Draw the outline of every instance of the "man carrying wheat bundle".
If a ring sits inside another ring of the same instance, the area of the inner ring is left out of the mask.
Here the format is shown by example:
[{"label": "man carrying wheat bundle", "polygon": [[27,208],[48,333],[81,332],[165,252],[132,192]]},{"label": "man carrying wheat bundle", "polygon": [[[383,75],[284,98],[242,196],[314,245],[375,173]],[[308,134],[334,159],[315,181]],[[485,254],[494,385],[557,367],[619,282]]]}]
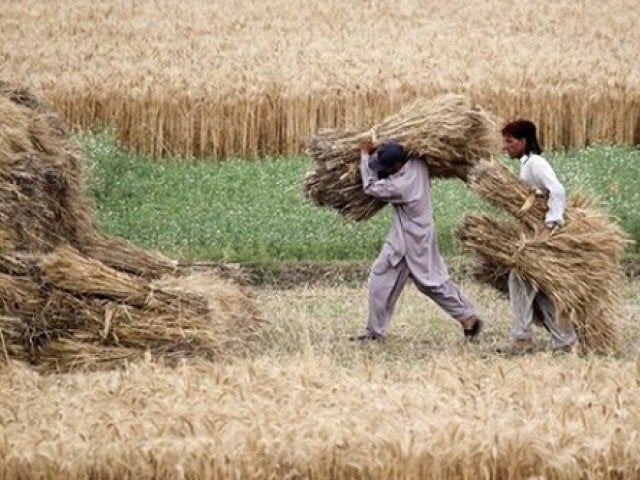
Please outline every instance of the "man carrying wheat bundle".
[{"label": "man carrying wheat bundle", "polygon": [[[539,314],[544,327],[549,331],[552,341],[552,348],[557,351],[570,351],[578,338],[570,321],[557,318],[555,306],[552,299],[533,284],[520,276],[513,268],[509,274],[508,284],[510,301],[512,309],[512,328],[511,333],[512,341],[510,345],[497,348],[500,353],[525,353],[533,349],[531,326],[533,322],[534,307]],[[545,234],[551,235],[564,225],[565,191],[548,162],[541,156],[542,150],[537,139],[535,124],[528,120],[520,119],[505,125],[502,130],[504,151],[513,159],[520,159],[520,179],[540,192],[548,195],[548,210],[545,216]]]},{"label": "man carrying wheat bundle", "polygon": [[376,148],[373,139],[369,138],[360,142],[360,172],[365,193],[393,205],[394,215],[391,230],[377,259],[371,269],[369,280],[369,317],[365,332],[358,336],[351,337],[351,340],[365,341],[383,339],[388,327],[394,307],[407,280],[412,278],[418,290],[429,297],[462,325],[465,338],[470,341],[478,338],[484,322],[477,316],[475,307],[451,280],[444,262],[438,251],[431,207],[430,173],[427,164],[419,159],[409,157],[403,146],[395,142],[385,142]]}]

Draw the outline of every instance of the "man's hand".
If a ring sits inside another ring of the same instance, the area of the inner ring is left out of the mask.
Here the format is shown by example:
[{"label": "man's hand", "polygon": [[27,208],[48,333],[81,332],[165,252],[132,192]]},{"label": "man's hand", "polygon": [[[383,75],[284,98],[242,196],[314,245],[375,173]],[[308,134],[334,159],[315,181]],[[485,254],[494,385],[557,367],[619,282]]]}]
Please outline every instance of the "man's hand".
[{"label": "man's hand", "polygon": [[372,138],[368,137],[360,141],[359,146],[361,153],[370,154],[374,151],[376,147],[374,142]]}]

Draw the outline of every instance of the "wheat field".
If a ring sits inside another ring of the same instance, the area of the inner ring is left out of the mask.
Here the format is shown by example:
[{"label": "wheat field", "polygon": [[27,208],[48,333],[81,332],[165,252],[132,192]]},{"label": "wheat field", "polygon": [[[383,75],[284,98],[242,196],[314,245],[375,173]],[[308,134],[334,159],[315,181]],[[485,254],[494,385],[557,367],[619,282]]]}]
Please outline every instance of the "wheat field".
[{"label": "wheat field", "polygon": [[98,122],[113,124],[119,138],[134,149],[157,156],[175,154],[186,156],[292,154],[304,151],[310,134],[322,126],[367,127],[417,97],[452,92],[468,93],[476,103],[507,119],[524,115],[538,122],[546,148],[576,147],[600,141],[640,144],[640,10],[636,0],[562,1],[453,0],[448,2],[404,0],[390,3],[376,0],[332,1],[275,0],[270,2],[224,0],[213,2],[158,0],[91,2],[26,0],[6,3],[0,12],[0,79],[31,87],[43,94],[73,125],[87,128]]},{"label": "wheat field", "polygon": [[3,367],[0,383],[0,457],[0,477],[7,479],[161,478],[166,479],[219,478],[371,478],[626,479],[640,476],[640,336],[636,327],[639,317],[640,284],[626,284],[620,323],[627,333],[619,355],[607,357],[548,354],[544,330],[536,330],[540,352],[524,357],[504,358],[491,351],[506,336],[508,304],[497,292],[468,282],[461,286],[474,299],[489,322],[483,342],[469,347],[459,343],[457,326],[410,286],[401,297],[388,341],[382,345],[354,346],[345,337],[361,329],[366,310],[366,287],[303,286],[289,290],[257,289],[257,299],[269,322],[253,339],[229,343],[216,363],[187,364],[174,370],[144,361],[117,372],[42,376],[14,364]]}]

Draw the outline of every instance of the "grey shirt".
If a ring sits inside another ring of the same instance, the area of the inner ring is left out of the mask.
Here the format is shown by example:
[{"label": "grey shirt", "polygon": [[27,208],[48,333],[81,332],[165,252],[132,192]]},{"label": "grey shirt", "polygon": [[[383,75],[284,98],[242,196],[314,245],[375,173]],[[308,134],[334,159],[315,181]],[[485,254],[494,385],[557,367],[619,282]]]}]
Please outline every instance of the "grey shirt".
[{"label": "grey shirt", "polygon": [[564,186],[558,180],[554,171],[546,159],[539,155],[533,154],[523,156],[520,160],[520,179],[540,192],[548,194],[548,211],[545,218],[545,223],[549,226],[556,224],[561,226],[564,225],[564,214],[566,198]]},{"label": "grey shirt", "polygon": [[440,286],[450,278],[443,260],[438,251],[433,221],[429,171],[426,163],[418,159],[409,159],[399,171],[385,179],[378,179],[377,174],[369,168],[368,163],[370,156],[362,153],[360,167],[364,191],[369,195],[391,203],[394,209],[392,225],[380,255],[387,257],[390,265],[395,266],[403,259],[407,261],[412,277],[425,286]]}]

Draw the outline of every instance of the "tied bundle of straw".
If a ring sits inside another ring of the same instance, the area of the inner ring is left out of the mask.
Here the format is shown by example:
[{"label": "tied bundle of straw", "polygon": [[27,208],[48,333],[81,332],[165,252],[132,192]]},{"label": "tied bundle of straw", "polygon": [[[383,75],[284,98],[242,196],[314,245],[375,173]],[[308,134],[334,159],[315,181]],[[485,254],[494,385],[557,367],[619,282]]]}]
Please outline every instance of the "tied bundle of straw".
[{"label": "tied bundle of straw", "polygon": [[89,240],[87,244],[79,246],[82,253],[93,259],[97,260],[112,268],[138,276],[151,279],[156,279],[166,274],[176,274],[178,262],[166,257],[158,252],[152,252],[144,250],[123,239],[110,238],[95,232]]},{"label": "tied bundle of straw", "polygon": [[186,293],[179,295],[153,287],[150,282],[140,277],[135,277],[107,266],[96,260],[84,257],[71,247],[60,247],[51,253],[42,257],[40,263],[41,276],[45,283],[75,294],[92,296],[117,300],[133,306],[164,311],[172,310],[176,316],[196,316],[206,312],[206,305],[202,298],[194,295],[190,296]]},{"label": "tied bundle of straw", "polygon": [[488,200],[510,212],[519,220],[518,224],[504,222],[479,214],[468,214],[455,233],[464,247],[493,262],[516,271],[554,299],[560,319],[573,321],[583,346],[598,351],[611,351],[617,345],[616,323],[619,285],[623,277],[620,260],[628,236],[596,205],[595,200],[577,192],[569,198],[565,213],[566,226],[550,236],[541,232],[546,211],[546,197],[539,196],[504,166],[496,163],[478,165],[470,174],[470,186]]},{"label": "tied bundle of straw", "polygon": [[330,206],[339,210],[345,219],[359,221],[370,217],[383,207],[384,203],[365,194],[362,189],[359,167],[359,142],[373,135],[378,141],[393,140],[402,144],[410,155],[426,162],[433,177],[455,177],[466,180],[469,171],[479,160],[489,158],[497,147],[497,122],[492,116],[478,108],[472,108],[467,97],[459,95],[446,95],[430,100],[420,100],[364,132],[340,132],[330,129],[322,130],[312,138],[309,151],[315,162],[313,168],[307,173],[304,183],[305,195],[320,206]]},{"label": "tied bundle of straw", "polygon": [[544,220],[547,209],[547,196],[543,194],[521,181],[502,162],[482,160],[469,172],[468,183],[470,188],[493,204],[504,209],[518,219],[529,231],[537,231],[544,226]]}]

